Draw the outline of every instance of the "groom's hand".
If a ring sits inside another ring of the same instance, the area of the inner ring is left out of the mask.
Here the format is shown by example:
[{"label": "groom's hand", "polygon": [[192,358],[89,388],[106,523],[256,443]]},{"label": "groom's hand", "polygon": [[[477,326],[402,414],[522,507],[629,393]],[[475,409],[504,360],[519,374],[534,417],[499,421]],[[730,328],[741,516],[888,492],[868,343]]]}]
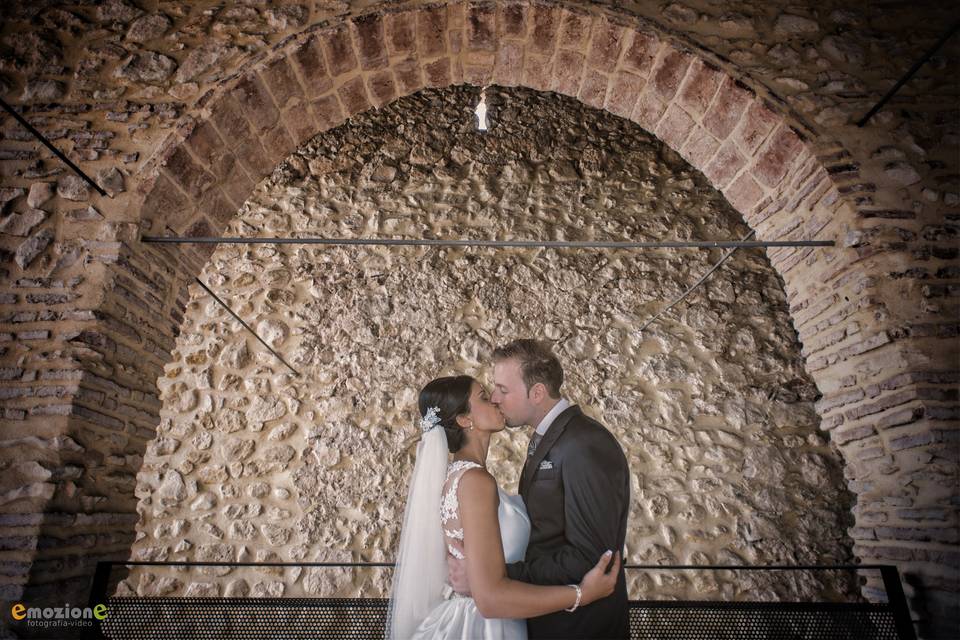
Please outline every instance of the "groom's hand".
[{"label": "groom's hand", "polygon": [[[462,595],[470,596],[470,590],[467,576],[465,560],[459,559],[448,553],[447,555],[448,569],[448,581],[454,591]],[[453,545],[462,555],[463,551],[463,544],[459,541],[453,541]]]}]

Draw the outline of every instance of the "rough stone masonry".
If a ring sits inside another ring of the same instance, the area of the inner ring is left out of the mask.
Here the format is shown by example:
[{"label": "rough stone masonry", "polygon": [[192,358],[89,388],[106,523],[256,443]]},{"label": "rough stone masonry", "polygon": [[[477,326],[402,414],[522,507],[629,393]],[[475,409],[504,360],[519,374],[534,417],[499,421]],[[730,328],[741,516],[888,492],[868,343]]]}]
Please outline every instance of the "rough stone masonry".
[{"label": "rough stone masonry", "polygon": [[[97,558],[122,559],[131,553],[138,519],[136,487],[148,444],[162,438],[160,385],[184,325],[189,283],[211,260],[210,251],[148,247],[138,241],[142,233],[216,235],[233,223],[255,187],[312,136],[428,88],[492,84],[557,93],[641,126],[701,173],[761,239],[816,238],[837,240],[836,250],[771,250],[766,257],[780,278],[806,373],[817,387],[819,430],[839,452],[847,488],[855,496],[848,536],[857,559],[899,565],[921,637],[948,637],[957,624],[958,292],[957,42],[951,40],[864,129],[853,125],[953,20],[948,6],[757,2],[592,3],[558,2],[399,3],[281,2],[269,4],[118,0],[100,3],[3,2],[0,38],[0,94],[112,194],[102,198],[75,177],[8,116],[0,123],[0,268],[3,272],[0,365],[3,563],[2,597],[37,602],[82,601]],[[862,590],[867,598],[881,597],[872,580]]]},{"label": "rough stone masonry", "polygon": [[[818,431],[814,384],[805,372],[779,278],[762,254],[741,252],[676,316],[638,335],[634,328],[699,278],[721,253],[440,250],[223,246],[215,252],[200,276],[242,313],[270,345],[287,353],[302,376],[296,378],[196,286],[174,354],[161,382],[161,423],[138,476],[138,537],[131,556],[138,560],[250,558],[265,561],[389,561],[394,558],[413,453],[403,445],[414,433],[416,393],[429,378],[462,370],[486,379],[491,349],[512,335],[541,335],[557,342],[568,373],[565,392],[611,428],[626,449],[634,481],[626,559],[631,563],[742,564],[849,562],[853,553],[847,531],[851,498],[842,481],[840,454]],[[569,99],[519,89],[498,93],[492,132],[478,134],[472,118],[476,89],[450,89],[409,96],[306,143],[259,186],[228,230],[229,235],[307,234],[321,237],[403,233],[429,236],[582,238],[739,237],[746,232],[741,218],[706,179],[642,128]],[[247,570],[196,576],[148,567],[132,571],[119,590],[134,595],[389,596],[390,571],[341,573],[327,569]],[[772,575],[718,576],[706,571],[687,575],[664,572],[629,576],[634,597],[809,599],[854,595],[857,587],[849,576],[802,574],[797,582]],[[488,463],[503,483],[515,491],[526,446],[524,430],[501,433]]]}]

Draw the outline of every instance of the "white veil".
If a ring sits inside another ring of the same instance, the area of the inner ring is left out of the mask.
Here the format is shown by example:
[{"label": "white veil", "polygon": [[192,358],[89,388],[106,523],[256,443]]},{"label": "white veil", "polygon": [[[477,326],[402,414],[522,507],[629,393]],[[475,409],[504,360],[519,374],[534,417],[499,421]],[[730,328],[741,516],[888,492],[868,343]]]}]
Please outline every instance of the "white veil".
[{"label": "white veil", "polygon": [[408,640],[426,617],[442,600],[442,592],[447,580],[446,551],[441,522],[441,494],[448,466],[448,448],[445,429],[437,427],[428,430],[418,443],[415,464],[409,488],[395,570],[387,623],[387,638],[391,640]]}]

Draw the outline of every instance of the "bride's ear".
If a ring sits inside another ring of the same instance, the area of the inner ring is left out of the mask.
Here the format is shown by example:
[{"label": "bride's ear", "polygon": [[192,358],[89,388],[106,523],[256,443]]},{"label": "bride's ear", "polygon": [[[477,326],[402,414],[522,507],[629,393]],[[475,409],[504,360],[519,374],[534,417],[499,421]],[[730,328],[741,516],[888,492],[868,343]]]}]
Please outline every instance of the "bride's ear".
[{"label": "bride's ear", "polygon": [[461,414],[456,417],[455,421],[460,428],[465,430],[473,427],[473,423],[472,419],[467,416],[467,414]]}]

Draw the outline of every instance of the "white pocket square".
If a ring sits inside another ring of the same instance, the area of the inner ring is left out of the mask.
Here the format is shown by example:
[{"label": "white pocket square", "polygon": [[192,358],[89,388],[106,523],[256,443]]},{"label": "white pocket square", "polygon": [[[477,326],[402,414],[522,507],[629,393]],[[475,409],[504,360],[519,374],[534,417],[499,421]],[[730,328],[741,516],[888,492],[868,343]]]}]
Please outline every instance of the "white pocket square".
[{"label": "white pocket square", "polygon": [[549,470],[554,468],[552,462],[548,460],[545,460],[540,463],[538,470]]}]

